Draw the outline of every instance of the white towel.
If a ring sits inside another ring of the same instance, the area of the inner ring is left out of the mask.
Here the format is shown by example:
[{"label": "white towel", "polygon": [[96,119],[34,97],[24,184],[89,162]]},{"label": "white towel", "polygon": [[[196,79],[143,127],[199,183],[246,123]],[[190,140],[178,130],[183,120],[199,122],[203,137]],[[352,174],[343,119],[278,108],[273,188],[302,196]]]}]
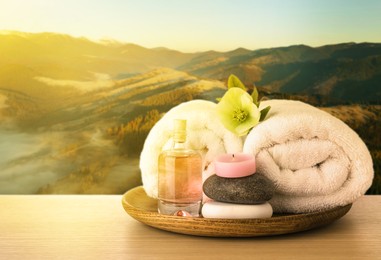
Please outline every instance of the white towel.
[{"label": "white towel", "polygon": [[345,205],[351,203],[364,194],[371,184],[374,176],[371,156],[365,144],[357,134],[342,121],[319,109],[299,101],[279,100],[270,100],[261,103],[262,108],[270,105],[271,109],[266,119],[254,128],[248,135],[245,141],[243,150],[256,156],[257,172],[266,176],[275,184],[276,192],[270,203],[273,207],[275,212],[296,213],[318,211]]},{"label": "white towel", "polygon": [[212,102],[203,100],[192,100],[194,101],[185,102],[173,108],[164,115],[153,127],[147,137],[140,157],[140,167],[142,176],[143,186],[148,196],[157,198],[158,186],[158,157],[161,151],[170,147],[172,142],[172,138],[174,119],[183,119],[187,120],[187,146],[192,149],[199,151],[203,158],[203,180],[214,172],[214,168],[212,162],[218,155],[226,153],[234,153],[242,151],[243,143],[241,139],[230,132],[221,124],[215,113],[216,104]]}]

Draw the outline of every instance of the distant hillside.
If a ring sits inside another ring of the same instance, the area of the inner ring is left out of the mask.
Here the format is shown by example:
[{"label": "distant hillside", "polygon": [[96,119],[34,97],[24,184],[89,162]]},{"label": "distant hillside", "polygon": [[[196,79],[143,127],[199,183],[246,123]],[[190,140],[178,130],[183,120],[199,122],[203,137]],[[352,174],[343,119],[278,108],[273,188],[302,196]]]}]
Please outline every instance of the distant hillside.
[{"label": "distant hillside", "polygon": [[[77,90],[76,94],[68,98],[64,98],[53,103],[43,99],[30,96],[17,91],[0,88],[0,95],[2,103],[1,113],[5,116],[13,119],[25,129],[46,130],[50,129],[57,130],[73,130],[91,126],[92,122],[113,122],[113,124],[126,123],[139,115],[143,115],[149,110],[156,109],[161,113],[180,103],[194,99],[214,100],[223,95],[225,87],[222,82],[214,80],[202,80],[186,73],[167,68],[161,68],[123,79],[110,81],[110,85],[102,88],[95,88],[91,91]],[[52,81],[50,86],[55,87],[54,83],[60,84],[60,81]]]},{"label": "distant hillside", "polygon": [[[37,97],[57,98],[71,96],[75,87],[79,85],[85,85],[96,80],[98,85],[104,83],[108,80],[120,79],[160,67],[176,68],[199,54],[188,54],[163,48],[157,49],[149,49],[137,45],[112,42],[94,42],[84,38],[77,38],[67,35],[52,33],[28,33],[0,31],[0,88],[5,88],[23,92],[25,94]],[[61,80],[62,84],[50,84],[53,80]],[[57,85],[53,89],[52,85]]]},{"label": "distant hillside", "polygon": [[143,72],[159,67],[177,67],[199,54],[190,54],[164,48],[149,49],[135,44],[130,44],[108,41],[94,42],[82,37],[78,38],[67,35],[54,33],[40,33],[0,32],[0,54],[2,57],[0,63],[5,64],[20,64],[42,70],[47,69],[46,73],[62,79],[83,80],[88,79],[90,74],[82,75],[82,71],[107,73],[113,78],[120,76],[126,73],[131,74]]},{"label": "distant hillside", "polygon": [[379,103],[381,99],[381,43],[345,43],[314,48],[303,45],[255,50],[249,50],[241,48],[227,52],[212,51],[196,53],[183,53],[165,48],[148,49],[134,44],[127,44],[109,41],[96,42],[83,38],[77,38],[67,35],[52,33],[0,32],[0,88],[12,89],[34,97],[45,97],[51,99],[71,96],[79,89],[86,91],[104,87],[112,86],[114,80],[118,80],[161,67],[176,69],[206,79],[216,79],[224,82],[230,74],[235,74],[249,86],[254,83],[261,89],[270,93],[280,93],[314,95],[324,104],[329,105],[352,103]]},{"label": "distant hillside", "polygon": [[231,53],[208,53],[194,58],[186,64],[181,65],[179,69],[201,77],[212,78],[225,81],[230,74],[235,74],[248,85],[253,84],[269,92],[289,93],[320,96],[323,103],[328,104],[357,103],[377,103],[381,102],[381,44],[369,43],[348,43],[343,44],[323,46],[317,48],[301,45],[252,51],[243,50]]}]

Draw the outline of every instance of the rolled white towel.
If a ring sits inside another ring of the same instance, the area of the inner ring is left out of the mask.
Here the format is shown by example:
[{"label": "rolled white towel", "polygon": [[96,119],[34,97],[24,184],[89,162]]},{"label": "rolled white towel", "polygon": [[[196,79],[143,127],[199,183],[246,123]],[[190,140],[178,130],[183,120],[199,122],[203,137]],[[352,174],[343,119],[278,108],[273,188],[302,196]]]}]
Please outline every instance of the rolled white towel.
[{"label": "rolled white towel", "polygon": [[296,213],[317,211],[345,205],[351,203],[364,194],[371,184],[374,176],[371,156],[365,144],[355,132],[342,121],[319,109],[299,101],[281,100],[271,100],[260,103],[264,107],[270,105],[271,109],[266,120],[257,125],[248,135],[245,141],[243,151],[256,156],[257,172],[266,176],[275,184],[276,189],[275,194],[270,202],[276,212],[285,212]]},{"label": "rolled white towel", "polygon": [[203,179],[214,173],[212,161],[219,155],[226,153],[234,153],[242,151],[243,143],[241,139],[230,132],[220,123],[215,113],[216,104],[212,102],[203,100],[192,100],[194,101],[185,102],[173,108],[164,115],[154,126],[146,138],[140,158],[140,166],[142,177],[143,186],[148,196],[157,198],[158,188],[158,157],[162,150],[169,148],[172,143],[172,138],[174,119],[183,119],[187,120],[187,146],[192,149],[199,151],[203,159]]}]

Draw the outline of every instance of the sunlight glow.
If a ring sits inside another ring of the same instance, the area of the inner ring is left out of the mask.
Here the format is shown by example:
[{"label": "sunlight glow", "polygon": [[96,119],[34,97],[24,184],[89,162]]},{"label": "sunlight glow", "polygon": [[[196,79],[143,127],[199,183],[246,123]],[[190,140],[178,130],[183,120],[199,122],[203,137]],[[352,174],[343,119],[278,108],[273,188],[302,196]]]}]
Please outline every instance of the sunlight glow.
[{"label": "sunlight glow", "polygon": [[343,42],[381,42],[381,35],[378,30],[381,26],[381,17],[378,12],[381,8],[381,1],[374,0],[362,1],[330,1],[326,0],[316,1],[288,0],[256,1],[242,0],[238,1],[196,0],[177,1],[173,0],[160,1],[154,0],[129,0],[125,1],[117,0],[104,1],[72,0],[63,1],[57,0],[14,0],[10,1],[0,0],[0,30],[13,30],[27,32],[54,32],[87,37],[93,40],[98,40],[104,38],[139,44],[146,47],[152,48],[160,46],[183,51],[190,52],[210,50],[226,51],[241,47],[252,49],[303,44],[314,46]]}]

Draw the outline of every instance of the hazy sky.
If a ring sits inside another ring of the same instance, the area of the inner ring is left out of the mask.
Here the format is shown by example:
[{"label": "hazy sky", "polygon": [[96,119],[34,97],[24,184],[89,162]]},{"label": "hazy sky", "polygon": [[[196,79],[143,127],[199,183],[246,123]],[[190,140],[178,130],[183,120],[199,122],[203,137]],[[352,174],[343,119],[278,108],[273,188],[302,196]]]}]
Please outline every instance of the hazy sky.
[{"label": "hazy sky", "polygon": [[110,38],[125,42],[135,43],[149,48],[161,46],[188,52],[212,50],[226,51],[241,47],[252,49],[303,44],[314,46],[343,42],[381,42],[381,0],[260,0],[208,0],[70,0],[0,0],[0,30],[15,30],[29,32],[55,32],[87,37],[94,40],[105,38]]}]

